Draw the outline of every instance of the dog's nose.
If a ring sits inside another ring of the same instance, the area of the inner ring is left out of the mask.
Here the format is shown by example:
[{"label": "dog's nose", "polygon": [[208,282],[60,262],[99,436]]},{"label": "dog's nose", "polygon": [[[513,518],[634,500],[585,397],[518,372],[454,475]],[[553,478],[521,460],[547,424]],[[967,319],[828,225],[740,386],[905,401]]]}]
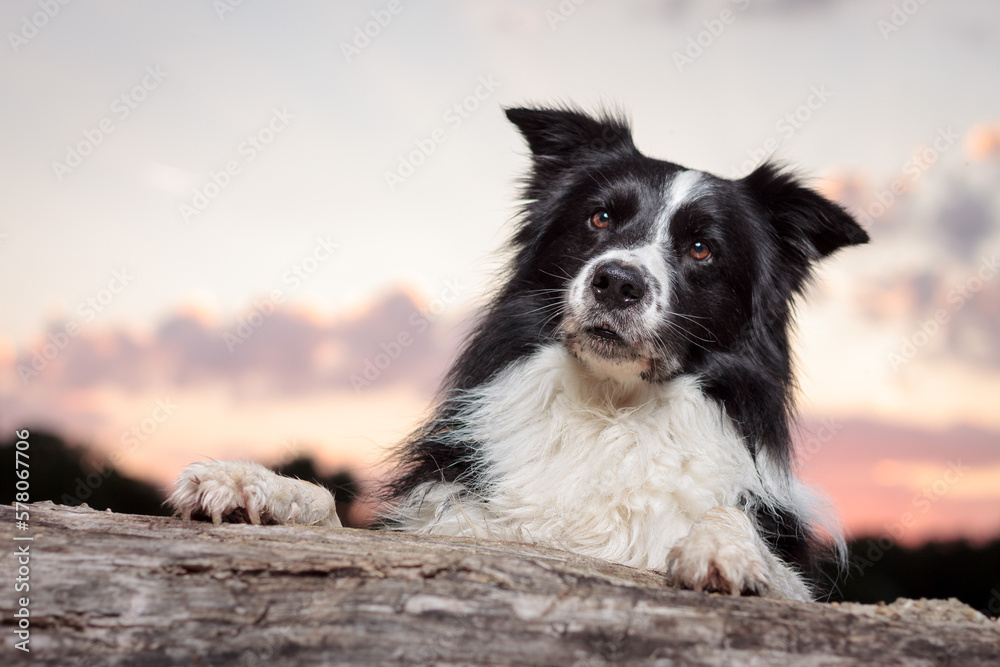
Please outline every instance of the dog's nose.
[{"label": "dog's nose", "polygon": [[641,273],[635,267],[612,261],[607,261],[597,267],[592,278],[591,289],[597,301],[606,307],[612,309],[623,309],[639,302],[646,293],[646,285]]}]

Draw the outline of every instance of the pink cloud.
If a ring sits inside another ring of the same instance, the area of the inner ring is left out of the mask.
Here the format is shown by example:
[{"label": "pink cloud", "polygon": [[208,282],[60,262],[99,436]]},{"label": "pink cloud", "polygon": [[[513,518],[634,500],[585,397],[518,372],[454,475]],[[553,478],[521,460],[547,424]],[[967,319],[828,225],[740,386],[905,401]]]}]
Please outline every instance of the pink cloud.
[{"label": "pink cloud", "polygon": [[76,335],[51,359],[43,359],[52,336],[64,336],[64,324],[55,323],[37,345],[0,360],[12,376],[31,375],[26,385],[39,385],[58,392],[81,391],[104,384],[137,391],[151,386],[180,388],[217,382],[238,388],[247,379],[263,379],[270,395],[286,395],[389,386],[403,382],[417,385],[430,396],[454,352],[459,332],[452,320],[434,314],[404,290],[387,294],[359,312],[325,320],[289,306],[262,306],[245,313],[238,321],[218,322],[191,312],[180,312],[163,321],[152,334],[144,335],[125,329],[85,329]]}]

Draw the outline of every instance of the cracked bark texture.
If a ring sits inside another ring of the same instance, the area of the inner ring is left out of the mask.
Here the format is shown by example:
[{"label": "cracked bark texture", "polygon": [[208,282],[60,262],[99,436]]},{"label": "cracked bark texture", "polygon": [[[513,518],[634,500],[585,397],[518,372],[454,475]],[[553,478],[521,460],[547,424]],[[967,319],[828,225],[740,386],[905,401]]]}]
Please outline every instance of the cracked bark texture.
[{"label": "cracked bark texture", "polygon": [[[32,535],[30,568],[31,653],[14,650],[13,617],[16,600],[11,577],[5,576],[1,601],[4,665],[290,665],[415,663],[440,664],[595,665],[609,663],[681,665],[1000,665],[1000,624],[955,601],[901,601],[888,606],[838,605],[713,596],[665,587],[660,575],[554,550],[524,545],[340,529],[188,523],[175,519],[117,514],[45,503],[31,504],[31,531],[17,535]],[[15,525],[12,507],[0,505],[0,541],[13,552]],[[14,558],[6,557],[3,568],[12,575]]]}]

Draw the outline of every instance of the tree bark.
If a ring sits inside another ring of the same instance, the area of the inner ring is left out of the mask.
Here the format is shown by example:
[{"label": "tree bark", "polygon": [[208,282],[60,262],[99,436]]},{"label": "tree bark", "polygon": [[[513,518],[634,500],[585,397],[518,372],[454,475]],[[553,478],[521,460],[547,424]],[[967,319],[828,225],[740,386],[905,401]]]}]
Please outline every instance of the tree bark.
[{"label": "tree bark", "polygon": [[[413,663],[553,665],[623,663],[702,665],[1000,665],[1000,624],[955,601],[902,601],[886,606],[786,602],[753,598],[733,598],[669,589],[658,574],[534,546],[343,529],[209,524],[57,506],[47,502],[29,505],[29,529],[17,530],[12,506],[0,506],[0,540],[11,553],[28,545],[30,591],[14,593],[18,554],[3,559],[7,573],[0,602],[4,640],[3,665],[288,665]],[[15,648],[20,597],[28,597],[30,654]]]}]

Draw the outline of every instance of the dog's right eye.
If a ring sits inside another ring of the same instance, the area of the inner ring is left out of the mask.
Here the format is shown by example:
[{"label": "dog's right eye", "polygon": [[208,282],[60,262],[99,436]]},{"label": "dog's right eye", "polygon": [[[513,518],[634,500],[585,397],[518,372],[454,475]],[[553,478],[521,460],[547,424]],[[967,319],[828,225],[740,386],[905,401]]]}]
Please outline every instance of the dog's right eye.
[{"label": "dog's right eye", "polygon": [[693,244],[689,250],[689,253],[692,258],[699,261],[707,259],[711,254],[710,248],[705,242],[698,241]]},{"label": "dog's right eye", "polygon": [[605,209],[599,209],[592,214],[591,223],[595,228],[604,229],[610,225],[611,219],[610,215]]}]

